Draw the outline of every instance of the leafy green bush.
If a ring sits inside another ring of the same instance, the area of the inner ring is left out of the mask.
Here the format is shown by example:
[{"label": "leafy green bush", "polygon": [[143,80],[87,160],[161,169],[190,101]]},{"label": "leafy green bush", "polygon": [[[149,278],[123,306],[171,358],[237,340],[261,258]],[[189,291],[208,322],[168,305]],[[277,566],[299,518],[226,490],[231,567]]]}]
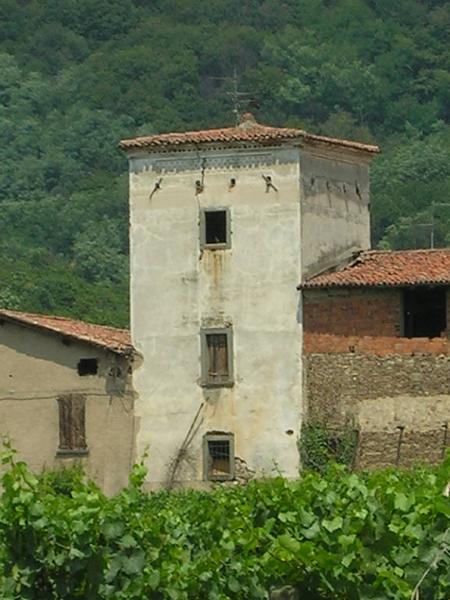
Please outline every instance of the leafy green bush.
[{"label": "leafy green bush", "polygon": [[289,583],[298,588],[302,597],[310,599],[387,599],[410,600],[420,581],[420,600],[448,600],[450,593],[450,500],[441,493],[450,474],[450,457],[439,469],[417,468],[411,471],[387,471],[350,475],[344,467],[332,465],[324,475],[307,471],[299,481],[288,482],[280,478],[237,487],[219,487],[211,492],[188,491],[147,494],[140,489],[146,473],[142,465],[135,466],[128,488],[108,500],[93,483],[83,483],[83,477],[63,475],[64,489],[61,494],[48,475],[34,477],[23,463],[15,461],[11,451],[3,456],[8,468],[2,479],[3,491],[0,507],[0,593],[3,600],[98,599],[130,600],[137,599],[268,599],[269,590]]},{"label": "leafy green bush", "polygon": [[325,424],[312,422],[302,425],[302,433],[300,437],[300,450],[303,468],[323,472],[328,468],[330,462],[335,462],[346,466],[352,468],[355,461],[358,444],[358,432],[354,427],[350,421],[339,429],[327,427]]}]

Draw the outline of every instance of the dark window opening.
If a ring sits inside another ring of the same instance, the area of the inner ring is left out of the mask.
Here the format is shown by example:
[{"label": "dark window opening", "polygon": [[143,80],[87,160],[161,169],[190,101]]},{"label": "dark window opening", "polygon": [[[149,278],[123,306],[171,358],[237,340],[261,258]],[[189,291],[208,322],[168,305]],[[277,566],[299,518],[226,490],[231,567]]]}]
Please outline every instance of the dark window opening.
[{"label": "dark window opening", "polygon": [[417,288],[410,290],[404,290],[404,329],[405,337],[411,338],[416,337],[429,337],[427,338],[439,337],[445,331],[447,326],[446,307],[446,288]]},{"label": "dark window opening", "polygon": [[229,212],[229,211],[225,209],[221,210],[203,210],[201,222],[202,223],[201,242],[203,247],[208,247],[212,248],[217,247],[222,248],[230,246]]},{"label": "dark window opening", "polygon": [[234,479],[234,459],[233,436],[230,434],[214,435],[209,434],[205,436],[205,461],[206,465],[205,474],[205,479],[213,481],[219,481]]},{"label": "dark window opening", "polygon": [[96,375],[98,371],[98,360],[95,358],[89,358],[87,359],[80,359],[77,366],[78,374],[81,376]]},{"label": "dark window opening", "polygon": [[232,382],[232,364],[231,341],[231,328],[225,328],[223,329],[217,329],[202,331],[202,376],[203,384],[215,386],[230,385]]},{"label": "dark window opening", "polygon": [[58,399],[59,419],[59,446],[58,453],[83,453],[87,451],[85,424],[85,396],[77,394],[63,396]]}]

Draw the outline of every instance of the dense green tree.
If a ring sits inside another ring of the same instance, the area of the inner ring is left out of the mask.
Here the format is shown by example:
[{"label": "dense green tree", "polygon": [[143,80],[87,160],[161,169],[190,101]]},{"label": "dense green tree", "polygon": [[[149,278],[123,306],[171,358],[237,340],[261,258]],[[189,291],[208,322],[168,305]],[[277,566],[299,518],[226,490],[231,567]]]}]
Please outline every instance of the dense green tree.
[{"label": "dense green tree", "polygon": [[127,193],[126,160],[116,147],[119,139],[129,135],[234,124],[235,118],[230,94],[234,69],[238,73],[240,89],[249,93],[240,105],[243,111],[250,99],[260,121],[281,125],[299,126],[329,135],[378,142],[384,150],[372,168],[373,243],[388,248],[426,246],[431,244],[430,221],[434,223],[434,244],[450,244],[450,220],[446,205],[450,200],[450,3],[444,0],[245,0],[152,0],[26,0],[3,0],[0,6],[0,182],[1,277],[0,304],[26,309],[52,311],[122,325],[127,324]]}]

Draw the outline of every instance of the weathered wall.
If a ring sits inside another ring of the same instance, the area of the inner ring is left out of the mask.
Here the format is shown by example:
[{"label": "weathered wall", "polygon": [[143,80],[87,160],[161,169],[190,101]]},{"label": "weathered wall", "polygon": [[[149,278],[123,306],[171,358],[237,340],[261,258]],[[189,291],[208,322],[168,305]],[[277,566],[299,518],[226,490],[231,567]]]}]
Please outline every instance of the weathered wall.
[{"label": "weathered wall", "polygon": [[[167,155],[136,155],[130,162],[131,228],[131,315],[133,344],[144,357],[143,366],[136,371],[134,381],[139,397],[136,408],[141,422],[137,436],[138,452],[149,449],[149,485],[165,485],[172,478],[178,483],[200,483],[203,477],[202,438],[207,431],[234,432],[236,454],[258,475],[279,469],[288,477],[297,476],[299,463],[297,440],[301,419],[301,393],[300,326],[296,319],[298,298],[295,289],[300,277],[300,235],[298,150],[268,149],[226,149],[201,153],[180,152]],[[234,346],[234,387],[209,389],[200,386],[200,327],[222,326],[232,323]],[[199,245],[199,211],[201,207],[230,207],[232,241],[230,250],[200,252]],[[262,175],[270,175],[277,191],[272,189],[267,193]],[[196,196],[194,183],[204,178],[204,191]],[[161,178],[161,188],[149,198],[155,183]],[[236,178],[236,185],[230,189],[230,178]]]},{"label": "weathered wall", "polygon": [[395,464],[408,465],[417,460],[435,462],[442,458],[444,447],[450,444],[450,437],[447,433],[450,410],[450,343],[446,337],[432,339],[422,338],[408,339],[399,337],[400,294],[394,290],[388,291],[353,290],[345,292],[323,290],[304,293],[304,322],[305,376],[309,418],[340,428],[350,416],[360,431],[360,444],[358,462],[360,466],[385,466]]},{"label": "weathered wall", "polygon": [[[68,344],[56,335],[41,332],[3,320],[0,329],[0,434],[9,436],[21,459],[25,460],[33,470],[39,471],[43,468],[52,468],[80,461],[90,476],[94,477],[107,493],[113,493],[126,484],[130,467],[133,461],[133,397],[128,370],[128,360],[89,345],[73,341]],[[57,398],[69,393],[79,393],[86,396],[86,434],[88,455],[72,458],[57,455],[59,443],[59,418]],[[97,375],[78,376],[77,365],[80,358],[98,358],[99,371]]]},{"label": "weathered wall", "polygon": [[[400,432],[400,428],[404,428],[399,464],[409,464],[414,460],[438,461],[442,456],[446,424],[449,420],[450,410],[450,355],[397,355],[373,356],[354,353],[332,354],[309,354],[306,358],[306,378],[308,394],[309,418],[339,427],[343,425],[348,417],[352,418],[360,431],[359,466],[385,466],[396,462]],[[446,442],[450,446],[450,434]]]},{"label": "weathered wall", "polygon": [[370,248],[369,158],[359,153],[329,148],[325,150],[321,147],[306,147],[300,151],[301,173],[301,195],[302,225],[301,230],[303,250],[302,254],[303,278],[311,276],[331,266],[352,252]]}]

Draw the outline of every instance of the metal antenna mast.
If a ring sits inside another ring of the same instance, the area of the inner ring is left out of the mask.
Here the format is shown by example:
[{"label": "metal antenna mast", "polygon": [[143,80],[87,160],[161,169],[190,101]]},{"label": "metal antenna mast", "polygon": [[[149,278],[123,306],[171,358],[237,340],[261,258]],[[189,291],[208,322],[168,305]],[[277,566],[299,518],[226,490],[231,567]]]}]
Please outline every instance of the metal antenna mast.
[{"label": "metal antenna mast", "polygon": [[432,203],[431,206],[431,226],[430,245],[431,249],[433,249],[435,244],[435,207],[450,207],[450,203]]},{"label": "metal antenna mast", "polygon": [[227,82],[231,82],[232,86],[231,91],[226,92],[226,95],[230,97],[233,106],[232,111],[234,115],[235,120],[235,124],[238,125],[240,120],[242,108],[242,104],[246,101],[250,101],[252,98],[252,94],[249,92],[239,90],[239,79],[236,66],[234,68],[232,76],[224,77],[211,77],[210,79],[223,81]]},{"label": "metal antenna mast", "polygon": [[431,211],[431,215],[430,222],[426,223],[411,223],[410,227],[430,227],[430,249],[435,249],[435,227],[436,223],[435,216],[435,207],[450,207],[450,203],[433,203],[430,205]]}]

